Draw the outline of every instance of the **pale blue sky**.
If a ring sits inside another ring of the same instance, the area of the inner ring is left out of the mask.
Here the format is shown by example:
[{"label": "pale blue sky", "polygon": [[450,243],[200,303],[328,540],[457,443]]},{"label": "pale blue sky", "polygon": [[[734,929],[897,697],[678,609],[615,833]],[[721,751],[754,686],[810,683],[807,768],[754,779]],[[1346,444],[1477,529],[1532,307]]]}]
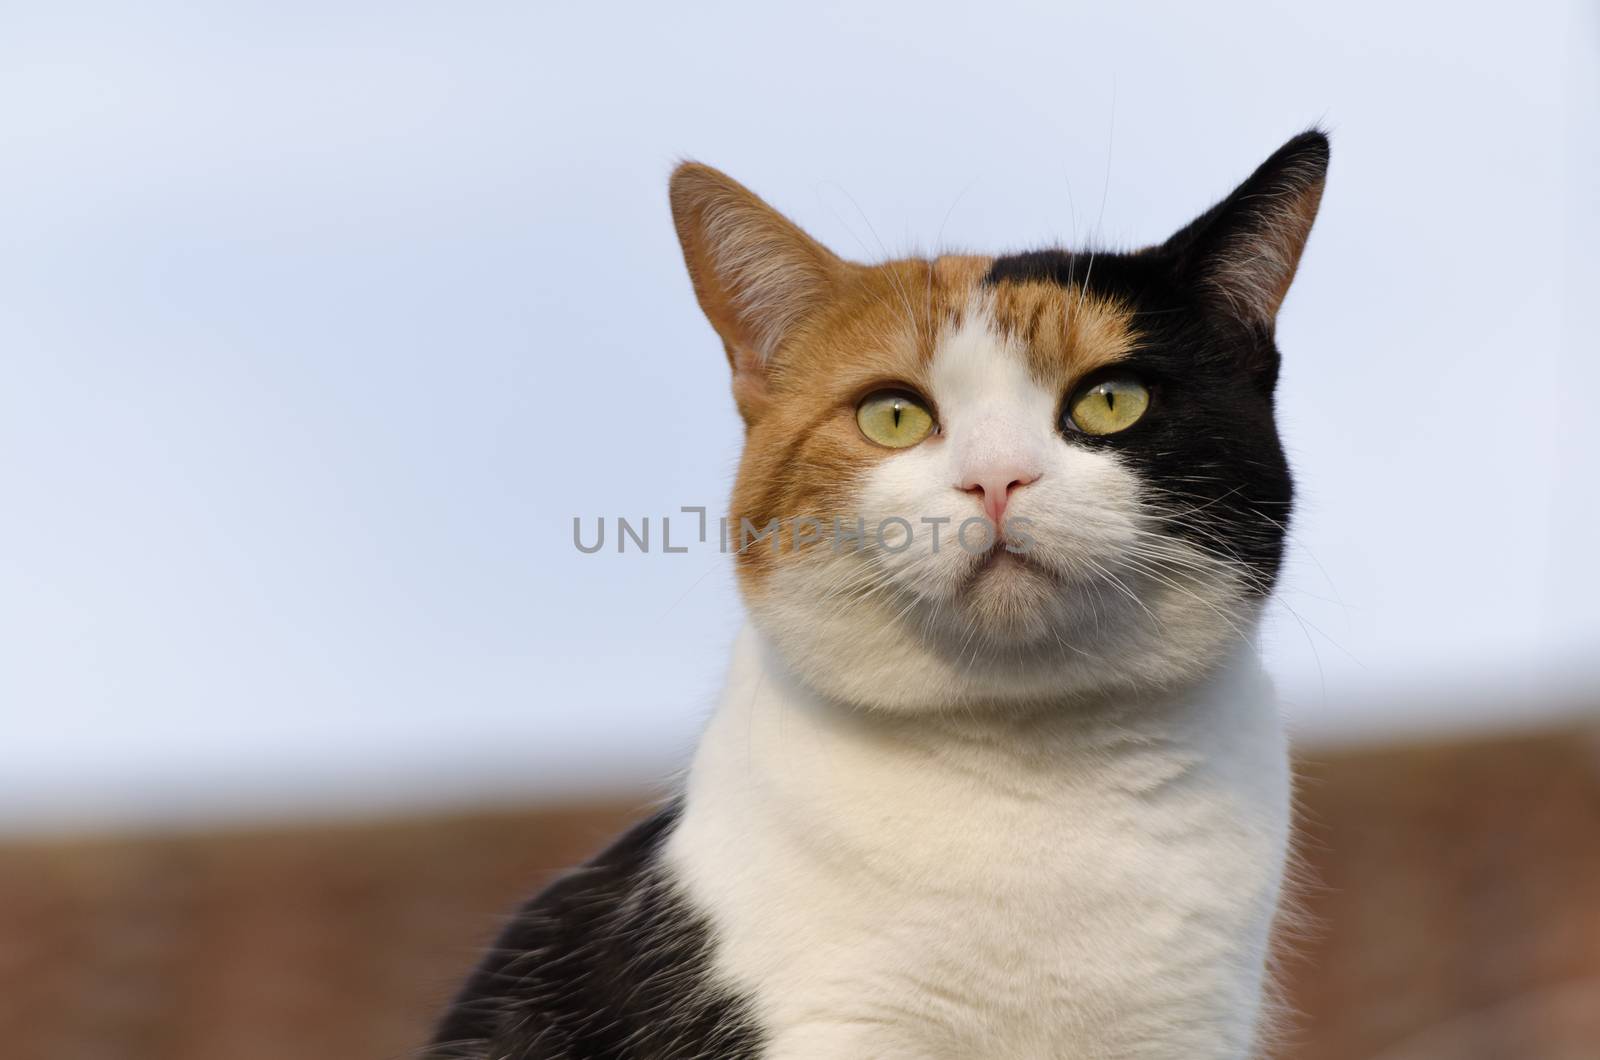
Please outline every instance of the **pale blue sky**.
[{"label": "pale blue sky", "polygon": [[1400,5],[995,4],[613,5],[7,5],[0,17],[0,712],[0,827],[353,808],[597,787],[655,776],[680,762],[714,696],[738,606],[717,555],[579,556],[570,518],[722,506],[739,444],[720,348],[692,302],[666,214],[665,173],[685,155],[726,168],[847,256],[1084,240],[1127,246],[1161,238],[1226,191],[1285,138],[1317,121],[1332,130],[1335,156],[1325,209],[1281,323],[1283,424],[1304,492],[1293,563],[1267,646],[1298,726],[1318,738],[1480,718],[1506,687],[1561,702],[1600,689],[1600,569],[1593,552],[1600,432],[1586,408],[1600,378],[1593,335],[1600,30],[1588,4],[1410,9]]}]

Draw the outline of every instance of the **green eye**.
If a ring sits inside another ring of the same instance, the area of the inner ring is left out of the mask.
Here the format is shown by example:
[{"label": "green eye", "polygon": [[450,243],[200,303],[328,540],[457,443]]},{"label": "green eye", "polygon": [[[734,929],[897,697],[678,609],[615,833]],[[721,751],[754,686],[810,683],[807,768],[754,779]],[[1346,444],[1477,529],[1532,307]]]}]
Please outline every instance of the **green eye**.
[{"label": "green eye", "polygon": [[858,406],[856,420],[863,435],[872,442],[891,448],[906,448],[917,444],[929,435],[935,426],[932,414],[922,401],[908,392],[897,390],[882,390],[868,395]]},{"label": "green eye", "polygon": [[1150,404],[1150,391],[1132,374],[1118,374],[1102,377],[1074,394],[1068,405],[1068,418],[1071,426],[1088,435],[1101,436],[1117,433],[1131,427],[1144,416]]}]

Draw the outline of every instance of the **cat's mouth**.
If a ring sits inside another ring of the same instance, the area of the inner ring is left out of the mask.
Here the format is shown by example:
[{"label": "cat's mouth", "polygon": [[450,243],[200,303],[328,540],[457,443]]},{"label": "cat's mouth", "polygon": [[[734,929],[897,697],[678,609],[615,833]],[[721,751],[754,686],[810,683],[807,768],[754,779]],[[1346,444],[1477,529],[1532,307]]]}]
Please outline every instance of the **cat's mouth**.
[{"label": "cat's mouth", "polygon": [[1060,581],[1056,574],[1024,553],[1009,550],[1002,545],[996,545],[978,560],[966,577],[962,591],[969,592],[982,583],[1003,583],[1025,579],[1030,583],[1040,581],[1054,583]]}]

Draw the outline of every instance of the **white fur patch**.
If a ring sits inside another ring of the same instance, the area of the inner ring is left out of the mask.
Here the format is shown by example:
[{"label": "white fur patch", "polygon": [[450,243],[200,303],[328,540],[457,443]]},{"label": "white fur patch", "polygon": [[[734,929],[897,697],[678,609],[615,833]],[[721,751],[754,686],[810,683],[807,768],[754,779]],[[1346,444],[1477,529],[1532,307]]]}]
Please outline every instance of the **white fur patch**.
[{"label": "white fur patch", "polygon": [[1256,1033],[1267,945],[1287,843],[1288,775],[1282,733],[1264,681],[1248,652],[1190,692],[1014,718],[867,714],[824,699],[798,682],[760,635],[748,630],[738,644],[723,703],[703,740],[688,783],[685,816],[666,850],[667,863],[713,926],[716,975],[752,999],[775,1060],[854,1058],[1124,1058],[1234,1060],[1248,1055]]}]

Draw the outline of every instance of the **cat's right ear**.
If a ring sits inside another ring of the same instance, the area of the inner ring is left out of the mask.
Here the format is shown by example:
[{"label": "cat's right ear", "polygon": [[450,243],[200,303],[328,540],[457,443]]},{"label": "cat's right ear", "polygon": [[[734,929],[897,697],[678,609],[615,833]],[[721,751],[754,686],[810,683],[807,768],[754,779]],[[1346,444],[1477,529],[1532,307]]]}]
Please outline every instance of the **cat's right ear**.
[{"label": "cat's right ear", "polygon": [[746,423],[757,420],[767,403],[767,372],[773,358],[796,329],[832,296],[848,265],[755,195],[718,170],[689,161],[674,170],[669,187],[672,215],[698,302],[723,341],[733,372],[733,396]]}]

